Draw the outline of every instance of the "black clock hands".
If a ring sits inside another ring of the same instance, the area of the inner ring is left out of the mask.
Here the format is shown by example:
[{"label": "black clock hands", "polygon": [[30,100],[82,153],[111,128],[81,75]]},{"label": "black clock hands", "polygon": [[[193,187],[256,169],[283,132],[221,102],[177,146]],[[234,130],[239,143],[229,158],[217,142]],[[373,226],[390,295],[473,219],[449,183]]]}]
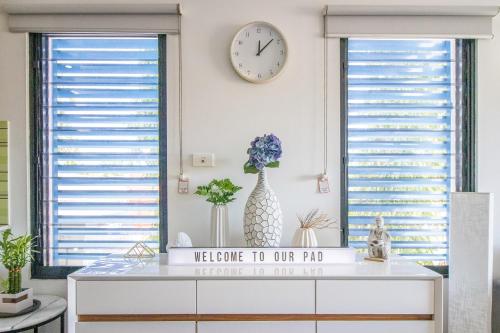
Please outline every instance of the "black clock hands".
[{"label": "black clock hands", "polygon": [[260,39],[259,42],[259,50],[257,54],[257,56],[261,56],[260,55],[262,52],[274,39],[271,39],[261,50],[260,47]]},{"label": "black clock hands", "polygon": [[261,49],[260,51],[261,42],[259,39],[258,45],[258,49],[257,56],[259,56],[260,54]]}]

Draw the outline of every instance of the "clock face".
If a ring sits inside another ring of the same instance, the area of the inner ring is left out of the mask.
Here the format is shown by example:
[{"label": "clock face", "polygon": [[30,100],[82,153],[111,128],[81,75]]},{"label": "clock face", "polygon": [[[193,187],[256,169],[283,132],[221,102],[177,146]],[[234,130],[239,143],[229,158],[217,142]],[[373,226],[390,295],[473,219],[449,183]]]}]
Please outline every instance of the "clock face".
[{"label": "clock face", "polygon": [[282,34],[277,28],[270,24],[265,22],[254,22],[245,26],[238,31],[233,39],[230,50],[230,54],[233,67],[240,76],[246,80],[255,83],[259,83],[266,82],[274,78],[281,73],[287,58],[287,44]]}]

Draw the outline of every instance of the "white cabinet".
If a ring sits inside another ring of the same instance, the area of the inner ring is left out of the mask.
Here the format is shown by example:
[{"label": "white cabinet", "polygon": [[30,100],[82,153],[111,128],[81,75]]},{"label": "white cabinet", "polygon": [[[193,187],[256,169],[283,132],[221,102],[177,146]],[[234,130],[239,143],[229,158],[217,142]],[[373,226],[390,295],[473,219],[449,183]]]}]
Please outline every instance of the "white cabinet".
[{"label": "white cabinet", "polygon": [[[152,261],[145,271],[140,266],[133,274],[128,271],[130,264],[125,261],[123,269],[127,272],[114,271],[106,275],[102,271],[103,263],[99,264],[95,269],[85,269],[83,273],[74,273],[68,277],[68,333],[367,333],[442,333],[442,277],[433,272],[413,263],[401,263],[390,261],[386,263],[360,263],[333,265],[274,267],[267,265],[257,269],[245,266],[219,267],[195,266],[159,266],[155,269]],[[116,267],[118,259],[112,257],[110,267]]]},{"label": "white cabinet", "polygon": [[197,296],[197,308],[199,314],[315,314],[315,280],[309,280],[202,280],[198,281]]},{"label": "white cabinet", "polygon": [[312,321],[299,321],[287,322],[283,321],[279,322],[246,322],[199,322],[197,332],[200,333],[316,333],[316,324]]},{"label": "white cabinet", "polygon": [[324,314],[433,314],[435,301],[434,294],[434,282],[425,280],[420,281],[416,280],[318,280],[316,289],[317,307],[317,313]]},{"label": "white cabinet", "polygon": [[373,333],[435,333],[435,325],[434,321],[340,321],[330,322],[318,321],[317,326],[317,333],[364,333],[368,332]]},{"label": "white cabinet", "polygon": [[196,333],[196,324],[193,322],[167,322],[169,323],[161,322],[78,322],[76,325],[76,333]]},{"label": "white cabinet", "polygon": [[192,314],[196,313],[196,281],[78,281],[76,285],[76,308],[78,315],[89,314]]}]

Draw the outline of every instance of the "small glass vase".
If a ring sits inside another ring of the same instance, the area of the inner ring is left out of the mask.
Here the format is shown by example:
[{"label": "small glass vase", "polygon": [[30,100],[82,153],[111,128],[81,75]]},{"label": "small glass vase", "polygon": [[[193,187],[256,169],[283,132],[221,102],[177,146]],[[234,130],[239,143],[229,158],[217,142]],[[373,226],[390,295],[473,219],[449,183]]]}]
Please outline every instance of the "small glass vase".
[{"label": "small glass vase", "polygon": [[22,291],[21,284],[22,280],[22,276],[21,269],[17,268],[19,269],[10,269],[8,272],[8,288],[7,292],[10,294],[15,294],[21,291]]},{"label": "small glass vase", "polygon": [[224,247],[228,246],[229,240],[229,230],[228,213],[228,209],[227,205],[213,205],[211,212],[211,247]]}]

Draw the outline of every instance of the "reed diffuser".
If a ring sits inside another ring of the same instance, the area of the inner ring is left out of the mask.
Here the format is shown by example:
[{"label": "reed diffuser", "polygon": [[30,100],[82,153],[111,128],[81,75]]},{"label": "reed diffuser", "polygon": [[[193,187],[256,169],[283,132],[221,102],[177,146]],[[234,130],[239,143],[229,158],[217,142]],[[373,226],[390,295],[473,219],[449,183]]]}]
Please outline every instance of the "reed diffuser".
[{"label": "reed diffuser", "polygon": [[336,220],[328,217],[328,215],[324,213],[320,213],[318,209],[314,209],[304,216],[297,216],[299,223],[299,227],[295,233],[292,243],[293,247],[317,247],[318,245],[317,236],[316,238],[315,230],[330,228],[336,225]]}]

